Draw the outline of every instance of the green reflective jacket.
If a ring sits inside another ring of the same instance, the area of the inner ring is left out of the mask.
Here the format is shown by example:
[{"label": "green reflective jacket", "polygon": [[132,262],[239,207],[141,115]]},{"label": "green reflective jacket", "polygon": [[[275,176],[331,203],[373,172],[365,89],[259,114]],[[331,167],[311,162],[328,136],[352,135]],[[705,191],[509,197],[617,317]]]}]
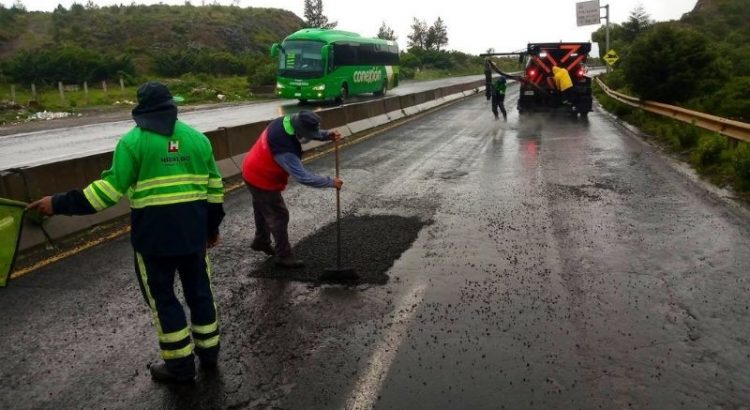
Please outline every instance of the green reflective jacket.
[{"label": "green reflective jacket", "polygon": [[111,168],[103,172],[101,179],[95,181],[82,191],[94,210],[100,211],[117,203],[123,196],[127,196],[133,209],[140,209],[152,206],[175,204],[197,201],[206,201],[210,203],[223,203],[223,186],[222,179],[214,159],[210,142],[205,135],[177,120],[174,134],[168,137],[136,127],[122,137],[115,149]]},{"label": "green reflective jacket", "polygon": [[507,87],[507,83],[502,81],[496,80],[494,84],[494,91],[499,95],[505,95],[506,93]]}]

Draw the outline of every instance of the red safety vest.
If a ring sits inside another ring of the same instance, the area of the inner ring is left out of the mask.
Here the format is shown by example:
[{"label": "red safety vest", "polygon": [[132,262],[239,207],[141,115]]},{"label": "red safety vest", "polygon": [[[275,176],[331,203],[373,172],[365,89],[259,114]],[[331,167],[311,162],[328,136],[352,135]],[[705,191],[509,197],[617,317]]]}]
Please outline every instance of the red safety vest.
[{"label": "red safety vest", "polygon": [[244,158],[242,173],[244,181],[257,188],[270,191],[283,191],[286,187],[288,183],[289,174],[281,167],[276,162],[271,151],[268,141],[268,127],[262,133],[259,138]]}]

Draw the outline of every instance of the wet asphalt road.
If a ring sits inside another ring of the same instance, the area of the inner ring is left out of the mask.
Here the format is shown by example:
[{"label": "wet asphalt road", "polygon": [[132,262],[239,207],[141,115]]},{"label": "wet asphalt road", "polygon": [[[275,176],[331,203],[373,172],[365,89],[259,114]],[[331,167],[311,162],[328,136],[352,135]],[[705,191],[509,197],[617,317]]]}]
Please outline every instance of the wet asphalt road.
[{"label": "wet asphalt road", "polygon": [[[113,150],[118,139],[135,125],[129,115],[125,114],[123,120],[77,126],[65,126],[61,128],[55,124],[65,124],[65,121],[52,122],[48,124],[49,128],[41,131],[22,132],[14,131],[13,127],[0,127],[0,170],[26,166],[31,166],[105,152]],[[301,106],[297,100],[273,100],[268,102],[189,111],[180,114],[180,118],[203,132],[215,130],[221,127],[232,127],[254,122],[271,120],[281,115],[297,112],[302,109],[318,110],[337,106],[333,101],[323,102],[313,102]],[[483,78],[482,76],[464,76],[426,81],[406,81],[389,91],[387,95],[403,95],[450,85],[466,83]],[[381,98],[367,95],[349,98],[350,103]]]},{"label": "wet asphalt road", "polygon": [[[750,401],[750,337],[749,324],[750,220],[747,212],[724,204],[674,168],[662,156],[595,111],[588,123],[541,115],[520,118],[511,108],[508,124],[494,121],[484,98],[473,97],[342,150],[343,210],[349,228],[344,246],[347,258],[373,279],[350,287],[287,279],[261,278],[266,258],[249,250],[252,228],[249,194],[242,189],[228,196],[221,246],[212,250],[214,282],[223,328],[221,370],[217,376],[201,375],[194,387],[164,386],[151,382],[145,364],[158,361],[156,338],[136,284],[127,238],[118,239],[16,280],[0,292],[0,408],[74,408],[385,409],[556,409],[745,409]],[[334,192],[292,185],[285,195],[292,217],[290,238],[301,255],[312,247],[335,262],[331,225],[335,220]],[[334,162],[329,155],[308,165],[314,171],[331,174]],[[518,90],[512,86],[507,105],[513,109]],[[360,260],[374,257],[371,267]]]}]

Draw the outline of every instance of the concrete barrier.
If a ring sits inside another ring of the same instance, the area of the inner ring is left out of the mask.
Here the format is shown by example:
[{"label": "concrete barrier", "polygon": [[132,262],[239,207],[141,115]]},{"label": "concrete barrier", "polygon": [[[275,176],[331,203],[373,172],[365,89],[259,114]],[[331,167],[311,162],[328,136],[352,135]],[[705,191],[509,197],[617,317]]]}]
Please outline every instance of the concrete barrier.
[{"label": "concrete barrier", "polygon": [[401,104],[399,97],[389,97],[382,100],[384,105],[384,110],[388,118],[392,121],[403,118],[406,115],[403,110]]},{"label": "concrete barrier", "polygon": [[335,107],[315,111],[317,115],[321,118],[321,125],[327,128],[332,128],[344,126],[347,124],[347,119],[344,111],[339,107]]},{"label": "concrete barrier", "polygon": [[353,133],[358,133],[368,129],[382,125],[389,121],[385,114],[385,108],[381,100],[376,100],[358,104],[349,105],[344,107],[344,111],[349,124],[349,127]]},{"label": "concrete barrier", "polygon": [[417,105],[416,98],[416,94],[412,94],[408,95],[399,97],[400,103],[401,106],[405,115],[408,116],[413,115],[419,112],[418,108],[415,106]]},{"label": "concrete barrier", "polygon": [[340,107],[332,108],[315,111],[321,117],[321,127],[327,129],[337,129],[341,132],[343,139],[353,134],[348,125],[346,114]]},{"label": "concrete barrier", "polygon": [[415,108],[417,112],[422,112],[435,107],[437,104],[434,102],[435,96],[434,90],[430,90],[421,92],[415,94],[415,101],[416,103]]},{"label": "concrete barrier", "polygon": [[[0,195],[9,198],[28,202],[53,193],[83,188],[90,182],[99,178],[102,171],[111,167],[112,153],[108,152],[90,156],[16,170],[7,173],[3,177],[3,191]],[[97,214],[73,218],[69,217],[55,217],[44,222],[44,229],[51,238],[61,238],[72,234],[81,230],[119,217],[127,213],[128,206],[125,201],[116,206]],[[46,237],[39,226],[27,220],[19,246],[20,249],[27,249],[45,243]]]},{"label": "concrete barrier", "polygon": [[[483,80],[448,86],[401,96],[393,96],[366,102],[318,110],[316,112],[321,118],[321,127],[329,129],[338,129],[344,138],[357,133],[436,107],[440,104],[476,94],[479,87],[483,87]],[[51,194],[84,187],[100,177],[102,171],[111,167],[112,152],[99,154],[26,168],[0,171],[0,196],[26,202]],[[230,178],[241,174],[242,159],[270,121],[262,121],[234,127],[222,128],[205,133],[211,142],[217,162],[224,178]],[[128,201],[122,201],[115,206],[94,215],[70,217],[57,216],[44,222],[44,230],[53,241],[84,231],[97,225],[123,217],[129,213]],[[47,238],[39,226],[26,220],[20,245],[22,251],[47,243]],[[307,151],[326,143],[314,141],[303,145],[303,150]]]},{"label": "concrete barrier", "polygon": [[19,170],[25,184],[25,188],[28,198],[35,199],[53,193],[84,187],[90,182],[100,178],[102,171],[110,168],[112,160],[112,151],[99,154],[26,168]]},{"label": "concrete barrier", "polygon": [[31,199],[27,194],[25,183],[22,175],[20,172],[13,170],[8,170],[4,171],[0,171],[0,196],[11,199],[27,202],[31,200]]}]

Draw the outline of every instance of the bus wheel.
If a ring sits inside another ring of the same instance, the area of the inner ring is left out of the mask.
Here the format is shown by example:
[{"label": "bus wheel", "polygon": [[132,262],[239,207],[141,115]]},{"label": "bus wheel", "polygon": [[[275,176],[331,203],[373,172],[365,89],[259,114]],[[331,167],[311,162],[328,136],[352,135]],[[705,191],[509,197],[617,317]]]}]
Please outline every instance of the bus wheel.
[{"label": "bus wheel", "polygon": [[346,83],[343,83],[340,89],[340,95],[335,99],[336,103],[340,104],[344,104],[346,101],[348,97],[348,87]]},{"label": "bus wheel", "polygon": [[382,85],[382,89],[373,93],[376,96],[383,96],[386,94],[387,90],[387,83],[385,80]]}]

